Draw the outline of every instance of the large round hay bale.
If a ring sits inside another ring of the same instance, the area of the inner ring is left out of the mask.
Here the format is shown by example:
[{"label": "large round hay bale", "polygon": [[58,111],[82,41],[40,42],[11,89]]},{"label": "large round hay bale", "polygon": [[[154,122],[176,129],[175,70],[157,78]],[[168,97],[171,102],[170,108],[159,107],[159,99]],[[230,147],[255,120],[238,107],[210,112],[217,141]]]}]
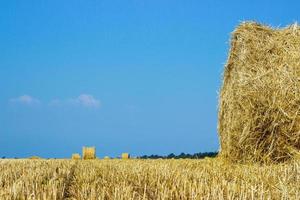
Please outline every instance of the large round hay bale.
[{"label": "large round hay bale", "polygon": [[80,154],[78,153],[73,153],[71,159],[76,160],[80,160],[81,158]]},{"label": "large round hay bale", "polygon": [[43,159],[41,157],[37,156],[32,156],[27,159],[35,160],[38,160]]},{"label": "large round hay bale", "polygon": [[300,28],[296,24],[283,29],[275,29],[252,22],[246,22],[237,27],[232,35],[231,46],[227,63],[225,67],[223,85],[220,92],[218,129],[221,147],[220,152],[220,156],[235,162],[280,162],[288,160],[298,154],[300,149]]}]

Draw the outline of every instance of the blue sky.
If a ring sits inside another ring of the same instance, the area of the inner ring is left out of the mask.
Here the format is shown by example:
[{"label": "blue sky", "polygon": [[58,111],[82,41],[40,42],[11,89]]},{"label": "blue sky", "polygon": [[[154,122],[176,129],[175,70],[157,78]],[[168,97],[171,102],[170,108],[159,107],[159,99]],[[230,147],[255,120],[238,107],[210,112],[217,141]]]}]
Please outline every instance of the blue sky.
[{"label": "blue sky", "polygon": [[131,0],[84,0],[49,0],[13,1],[0,1],[0,156],[13,157],[24,157],[32,155],[47,157],[68,157],[74,152],[81,152],[82,145],[92,145],[97,147],[97,154],[100,158],[105,155],[116,156],[123,152],[129,152],[135,155],[151,154],[188,153],[218,150],[217,113],[218,91],[220,87],[223,68],[227,55],[230,33],[243,20],[254,20],[275,26],[284,26],[299,21],[300,2],[294,1],[227,1]]}]

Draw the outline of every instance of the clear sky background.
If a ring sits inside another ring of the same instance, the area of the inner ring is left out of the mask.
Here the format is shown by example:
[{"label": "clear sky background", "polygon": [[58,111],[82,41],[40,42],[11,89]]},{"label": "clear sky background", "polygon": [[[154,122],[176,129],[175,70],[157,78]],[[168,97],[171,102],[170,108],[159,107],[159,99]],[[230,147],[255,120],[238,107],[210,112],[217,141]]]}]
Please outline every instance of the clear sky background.
[{"label": "clear sky background", "polygon": [[36,155],[47,157],[68,157],[75,152],[80,152],[83,145],[96,145],[98,156],[116,156],[123,152],[129,152],[135,155],[151,154],[190,153],[219,150],[217,129],[217,114],[218,92],[229,45],[230,32],[243,20],[254,20],[278,27],[299,21],[300,1],[270,1],[254,0],[250,1],[150,0],[31,0],[25,1],[7,0],[0,3],[0,156],[13,157],[22,157]]}]

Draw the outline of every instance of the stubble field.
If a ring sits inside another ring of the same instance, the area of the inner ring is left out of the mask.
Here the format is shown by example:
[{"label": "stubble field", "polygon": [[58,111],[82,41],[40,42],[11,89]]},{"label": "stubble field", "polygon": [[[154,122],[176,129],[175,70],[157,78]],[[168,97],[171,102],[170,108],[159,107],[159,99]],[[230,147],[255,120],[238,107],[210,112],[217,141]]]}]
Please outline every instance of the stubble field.
[{"label": "stubble field", "polygon": [[257,164],[249,165],[244,165],[230,164],[220,159],[216,158],[214,159],[192,160],[187,159],[171,160],[141,160],[137,159],[123,160],[116,159],[104,160],[38,160],[32,160],[24,159],[12,160],[8,159],[0,160],[0,199],[88,199],[113,199],[118,200],[141,199],[241,199],[300,199],[300,161],[296,160],[285,164],[269,165],[261,165]]}]

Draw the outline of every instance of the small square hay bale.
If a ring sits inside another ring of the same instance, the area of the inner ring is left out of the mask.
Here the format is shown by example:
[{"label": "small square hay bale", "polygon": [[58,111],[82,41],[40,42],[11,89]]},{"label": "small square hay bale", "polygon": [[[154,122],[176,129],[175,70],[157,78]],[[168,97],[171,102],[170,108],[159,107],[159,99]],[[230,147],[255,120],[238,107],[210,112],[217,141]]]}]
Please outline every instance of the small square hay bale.
[{"label": "small square hay bale", "polygon": [[130,154],[128,153],[122,153],[121,158],[124,159],[129,159],[130,158]]},{"label": "small square hay bale", "polygon": [[89,159],[95,159],[96,157],[96,148],[94,147],[83,147],[83,153],[82,151],[83,158],[84,160]]}]

